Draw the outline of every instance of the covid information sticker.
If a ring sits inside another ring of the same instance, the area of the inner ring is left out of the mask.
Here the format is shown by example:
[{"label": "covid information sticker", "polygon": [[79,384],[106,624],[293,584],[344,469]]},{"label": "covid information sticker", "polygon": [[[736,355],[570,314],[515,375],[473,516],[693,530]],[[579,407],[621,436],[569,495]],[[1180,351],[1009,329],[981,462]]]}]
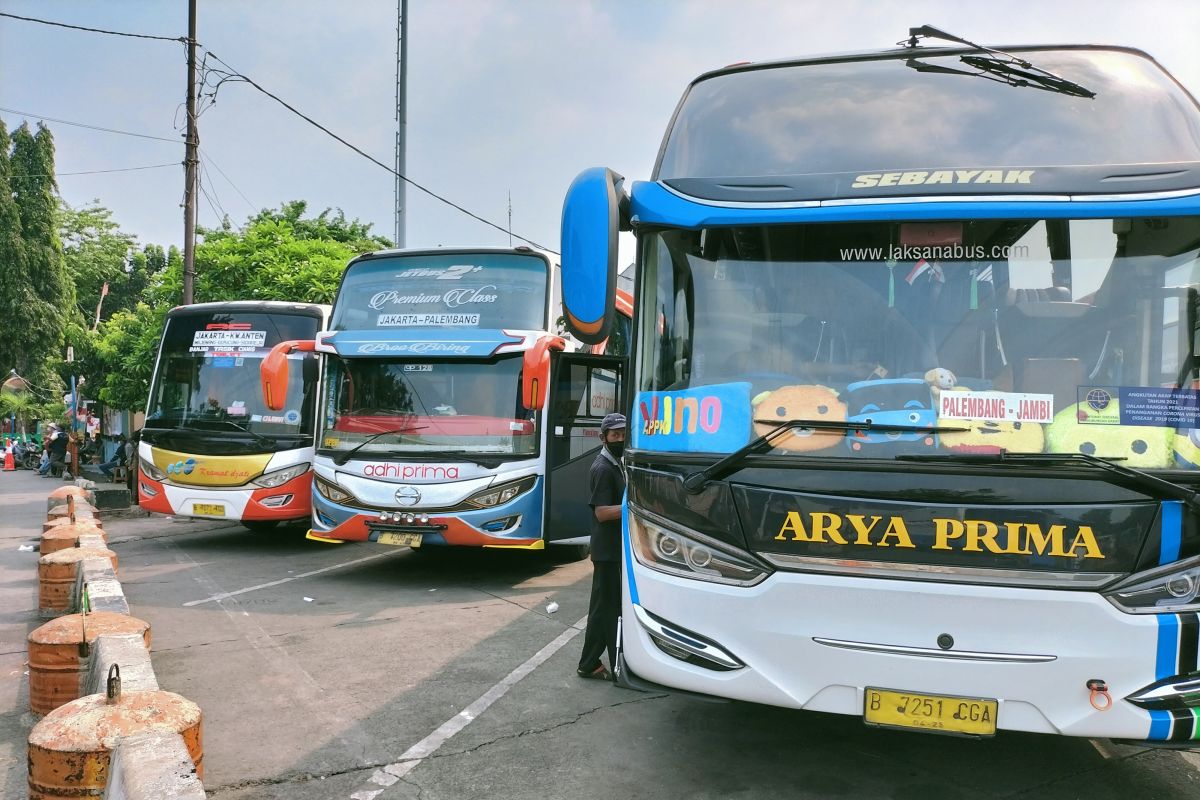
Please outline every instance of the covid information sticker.
[{"label": "covid information sticker", "polygon": [[1079,405],[1078,423],[1083,424],[1116,425],[1186,429],[1200,428],[1200,392],[1191,389],[1138,386],[1128,387],[1082,386],[1078,388]]}]

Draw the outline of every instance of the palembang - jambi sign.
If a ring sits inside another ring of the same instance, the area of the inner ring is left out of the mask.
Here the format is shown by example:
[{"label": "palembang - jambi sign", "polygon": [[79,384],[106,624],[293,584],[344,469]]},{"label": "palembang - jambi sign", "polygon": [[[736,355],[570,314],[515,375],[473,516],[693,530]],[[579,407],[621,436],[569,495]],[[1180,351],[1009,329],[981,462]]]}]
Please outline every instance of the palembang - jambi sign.
[{"label": "palembang - jambi sign", "polygon": [[938,417],[943,419],[979,420],[1001,422],[1015,422],[1052,423],[1054,414],[1054,396],[1049,394],[1009,393],[1003,392],[945,390],[940,393]]}]

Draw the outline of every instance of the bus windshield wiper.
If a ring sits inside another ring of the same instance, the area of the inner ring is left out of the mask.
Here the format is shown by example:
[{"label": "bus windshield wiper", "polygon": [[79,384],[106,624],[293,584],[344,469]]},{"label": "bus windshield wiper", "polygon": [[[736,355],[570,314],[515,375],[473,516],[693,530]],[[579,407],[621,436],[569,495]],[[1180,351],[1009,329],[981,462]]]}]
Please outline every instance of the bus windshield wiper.
[{"label": "bus windshield wiper", "polygon": [[812,431],[896,433],[925,433],[966,432],[969,428],[913,425],[895,425],[863,421],[838,421],[807,419],[792,419],[788,420],[754,420],[754,424],[775,425],[775,429],[754,439],[738,450],[727,455],[705,468],[687,475],[683,482],[685,490],[693,494],[700,492],[709,480],[718,479],[737,469],[738,464],[749,455],[772,448],[776,440],[782,438],[783,434],[797,429]]},{"label": "bus windshield wiper", "polygon": [[931,26],[927,25],[910,29],[910,39],[902,43],[914,49],[921,38],[932,38],[964,44],[977,50],[986,55],[962,55],[959,60],[978,71],[973,72],[932,64],[910,57],[905,65],[917,71],[949,74],[957,74],[983,78],[1012,86],[1032,88],[1086,98],[1095,98],[1095,93],[1076,83],[1054,73],[1036,66],[1028,60],[1013,54],[980,45]]},{"label": "bus windshield wiper", "polygon": [[383,436],[390,435],[396,435],[414,432],[422,429],[428,426],[406,426],[398,429],[381,431],[372,435],[354,447],[344,453],[333,457],[332,460],[336,465],[341,466],[345,464],[350,458],[355,453],[368,444]]},{"label": "bus windshield wiper", "polygon": [[897,460],[920,462],[950,461],[960,463],[979,463],[984,464],[1005,463],[1025,466],[1043,464],[1077,463],[1097,467],[1112,476],[1124,478],[1129,484],[1168,499],[1179,500],[1194,510],[1200,510],[1200,493],[1194,490],[1144,471],[1117,463],[1121,458],[1109,459],[1082,453],[1009,453],[1002,451],[998,453],[941,453],[896,455]]}]

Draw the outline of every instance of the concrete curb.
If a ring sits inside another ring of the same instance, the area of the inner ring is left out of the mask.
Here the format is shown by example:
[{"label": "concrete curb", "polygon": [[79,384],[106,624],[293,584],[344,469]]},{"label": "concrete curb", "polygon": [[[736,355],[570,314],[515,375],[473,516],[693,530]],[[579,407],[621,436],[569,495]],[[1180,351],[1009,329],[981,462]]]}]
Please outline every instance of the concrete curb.
[{"label": "concrete curb", "polygon": [[206,796],[181,735],[158,732],[148,732],[123,738],[112,753],[107,787],[105,796],[106,800],[157,800],[161,798],[173,798],[177,800],[204,800]]},{"label": "concrete curb", "polygon": [[[109,800],[203,800],[206,796],[182,735],[163,731],[151,731],[123,737],[111,753],[105,797]],[[96,637],[92,645],[87,672],[82,681],[82,695],[99,694],[106,692],[109,668],[119,665],[122,692],[160,691],[148,650],[141,634],[107,634]],[[77,612],[83,607],[85,586],[90,611],[105,611],[131,615],[129,605],[109,558],[85,558],[76,565],[76,578],[68,613]],[[79,546],[105,548],[105,544],[98,534],[80,535]],[[77,484],[89,490],[93,488],[88,481],[78,480]],[[48,509],[57,506],[48,500]]]}]

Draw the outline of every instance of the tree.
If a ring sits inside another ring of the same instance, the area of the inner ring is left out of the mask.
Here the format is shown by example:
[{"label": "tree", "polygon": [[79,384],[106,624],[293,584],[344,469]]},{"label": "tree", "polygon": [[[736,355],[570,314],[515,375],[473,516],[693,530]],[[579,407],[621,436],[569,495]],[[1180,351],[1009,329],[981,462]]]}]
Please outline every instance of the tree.
[{"label": "tree", "polygon": [[16,360],[26,368],[22,374],[38,385],[58,384],[54,367],[62,352],[65,323],[75,302],[74,289],[67,277],[56,222],[57,206],[53,138],[48,128],[40,124],[36,135],[24,124],[14,133],[11,160],[11,183],[20,222],[20,234],[31,295],[22,302],[20,315],[22,344]]},{"label": "tree", "polygon": [[22,375],[28,367],[28,360],[24,352],[25,332],[30,323],[32,294],[21,235],[21,220],[12,191],[10,153],[12,143],[4,124],[0,120],[0,317],[5,321],[0,326],[0,372],[6,375],[9,369],[16,368]]},{"label": "tree", "polygon": [[[153,308],[145,303],[139,303],[133,310],[116,312],[101,328],[101,335],[96,343],[96,357],[103,373],[103,384],[98,391],[98,398],[111,408],[144,411],[166,313],[170,307],[166,305]],[[97,383],[99,379],[93,378],[92,383]]]},{"label": "tree", "polygon": [[[308,205],[303,201],[292,201],[275,210],[264,210],[251,217],[242,229],[200,229],[204,240],[196,248],[196,281],[194,294],[196,302],[243,299],[331,303],[347,261],[359,254],[392,246],[386,238],[370,234],[371,224],[347,219],[340,210],[334,215],[329,208],[313,218],[302,218]],[[176,302],[182,291],[182,264],[170,264],[150,293],[155,304]]]},{"label": "tree", "polygon": [[79,311],[84,321],[91,326],[105,285],[109,287],[102,309],[102,319],[118,310],[132,308],[136,303],[144,286],[144,278],[139,286],[131,286],[130,255],[137,238],[122,231],[109,210],[96,201],[80,209],[74,209],[64,201],[60,201],[57,210],[57,227],[63,243],[63,254],[68,276],[76,291]]}]

